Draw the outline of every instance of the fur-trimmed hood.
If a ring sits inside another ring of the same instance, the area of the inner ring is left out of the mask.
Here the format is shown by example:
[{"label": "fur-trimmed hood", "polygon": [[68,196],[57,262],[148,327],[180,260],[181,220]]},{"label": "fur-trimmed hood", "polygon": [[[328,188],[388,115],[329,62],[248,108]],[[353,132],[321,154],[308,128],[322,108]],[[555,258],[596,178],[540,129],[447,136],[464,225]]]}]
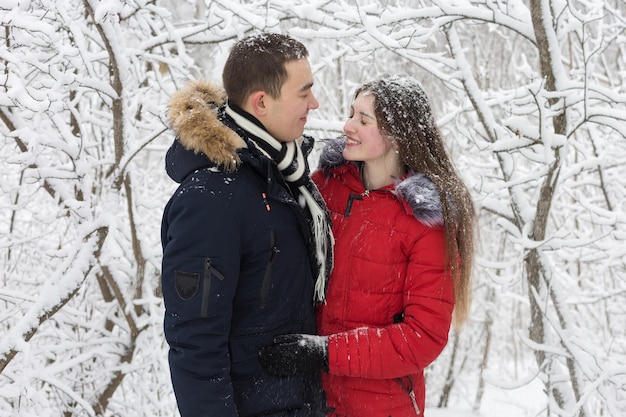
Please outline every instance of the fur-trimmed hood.
[{"label": "fur-trimmed hood", "polygon": [[[408,206],[417,220],[431,227],[439,226],[443,225],[443,211],[440,194],[433,182],[424,174],[412,172],[395,184],[394,194],[400,198],[404,205]],[[324,141],[325,146],[320,156],[319,163],[319,168],[323,171],[328,173],[343,166],[352,165],[358,170],[360,162],[347,161],[343,156],[343,150],[345,146],[345,138],[332,139]]]},{"label": "fur-trimmed hood", "polygon": [[237,134],[221,122],[218,116],[218,109],[225,104],[226,96],[221,86],[210,82],[200,80],[189,82],[185,88],[173,94],[170,101],[168,115],[171,126],[177,136],[177,140],[184,149],[191,151],[196,155],[202,154],[207,158],[217,167],[228,172],[234,171],[241,161],[236,150],[247,147],[244,140]]}]

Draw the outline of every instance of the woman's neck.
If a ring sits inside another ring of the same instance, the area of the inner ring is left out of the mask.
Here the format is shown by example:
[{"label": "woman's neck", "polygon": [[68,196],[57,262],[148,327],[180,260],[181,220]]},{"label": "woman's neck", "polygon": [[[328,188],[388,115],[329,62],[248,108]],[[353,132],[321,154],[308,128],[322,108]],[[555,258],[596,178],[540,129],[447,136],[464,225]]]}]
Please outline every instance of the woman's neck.
[{"label": "woman's neck", "polygon": [[393,183],[405,175],[405,171],[397,159],[396,157],[394,162],[384,159],[373,161],[364,161],[361,172],[362,182],[366,190],[374,190],[382,188]]}]

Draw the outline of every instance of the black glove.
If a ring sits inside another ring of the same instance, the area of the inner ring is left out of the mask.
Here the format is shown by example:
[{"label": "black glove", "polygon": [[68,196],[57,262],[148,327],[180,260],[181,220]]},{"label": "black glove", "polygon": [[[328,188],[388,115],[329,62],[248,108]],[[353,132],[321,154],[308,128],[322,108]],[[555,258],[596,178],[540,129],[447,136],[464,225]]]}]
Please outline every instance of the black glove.
[{"label": "black glove", "polygon": [[277,336],[274,340],[274,344],[260,349],[258,354],[261,365],[264,368],[271,374],[278,376],[289,376],[322,370],[328,372],[328,338],[324,336],[319,336],[303,334],[289,334],[287,335]]}]

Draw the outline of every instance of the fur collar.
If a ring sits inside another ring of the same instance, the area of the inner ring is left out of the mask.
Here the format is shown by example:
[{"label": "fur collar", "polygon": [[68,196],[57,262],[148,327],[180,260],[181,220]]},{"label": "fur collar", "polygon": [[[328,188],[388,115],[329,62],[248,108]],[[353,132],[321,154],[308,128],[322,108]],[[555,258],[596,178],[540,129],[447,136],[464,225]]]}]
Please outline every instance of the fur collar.
[{"label": "fur collar", "polygon": [[[408,206],[417,220],[430,227],[434,227],[443,225],[443,212],[440,194],[433,182],[424,174],[412,172],[408,176],[396,183],[394,194],[399,197],[403,203]],[[342,153],[345,143],[345,138],[340,138],[325,141],[325,146],[320,156],[319,167],[324,173],[348,164],[352,164],[358,167],[359,162],[353,162],[345,160]]]},{"label": "fur collar", "polygon": [[218,108],[225,104],[226,96],[222,88],[216,84],[201,80],[188,83],[186,87],[172,95],[169,105],[168,117],[171,125],[183,147],[197,154],[201,153],[205,155],[218,166],[229,172],[234,171],[241,162],[236,150],[247,147],[245,141],[232,130],[224,125],[219,119],[217,113]]}]

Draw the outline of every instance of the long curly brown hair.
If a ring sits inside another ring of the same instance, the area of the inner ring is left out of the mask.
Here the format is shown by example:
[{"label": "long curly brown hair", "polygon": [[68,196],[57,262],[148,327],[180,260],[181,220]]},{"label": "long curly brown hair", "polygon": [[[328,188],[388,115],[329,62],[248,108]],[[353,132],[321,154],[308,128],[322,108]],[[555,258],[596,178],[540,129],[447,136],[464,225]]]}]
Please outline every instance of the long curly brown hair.
[{"label": "long curly brown hair", "polygon": [[395,75],[380,78],[362,85],[355,93],[355,98],[360,94],[371,94],[374,98],[374,112],[382,135],[397,143],[400,160],[405,166],[406,170],[425,174],[436,186],[440,194],[442,203],[446,244],[446,255],[455,296],[454,325],[458,330],[468,316],[471,299],[471,279],[474,260],[474,248],[476,225],[476,214],[470,193],[454,166],[446,150],[442,135],[433,116],[429,100],[419,82],[411,76]]}]

